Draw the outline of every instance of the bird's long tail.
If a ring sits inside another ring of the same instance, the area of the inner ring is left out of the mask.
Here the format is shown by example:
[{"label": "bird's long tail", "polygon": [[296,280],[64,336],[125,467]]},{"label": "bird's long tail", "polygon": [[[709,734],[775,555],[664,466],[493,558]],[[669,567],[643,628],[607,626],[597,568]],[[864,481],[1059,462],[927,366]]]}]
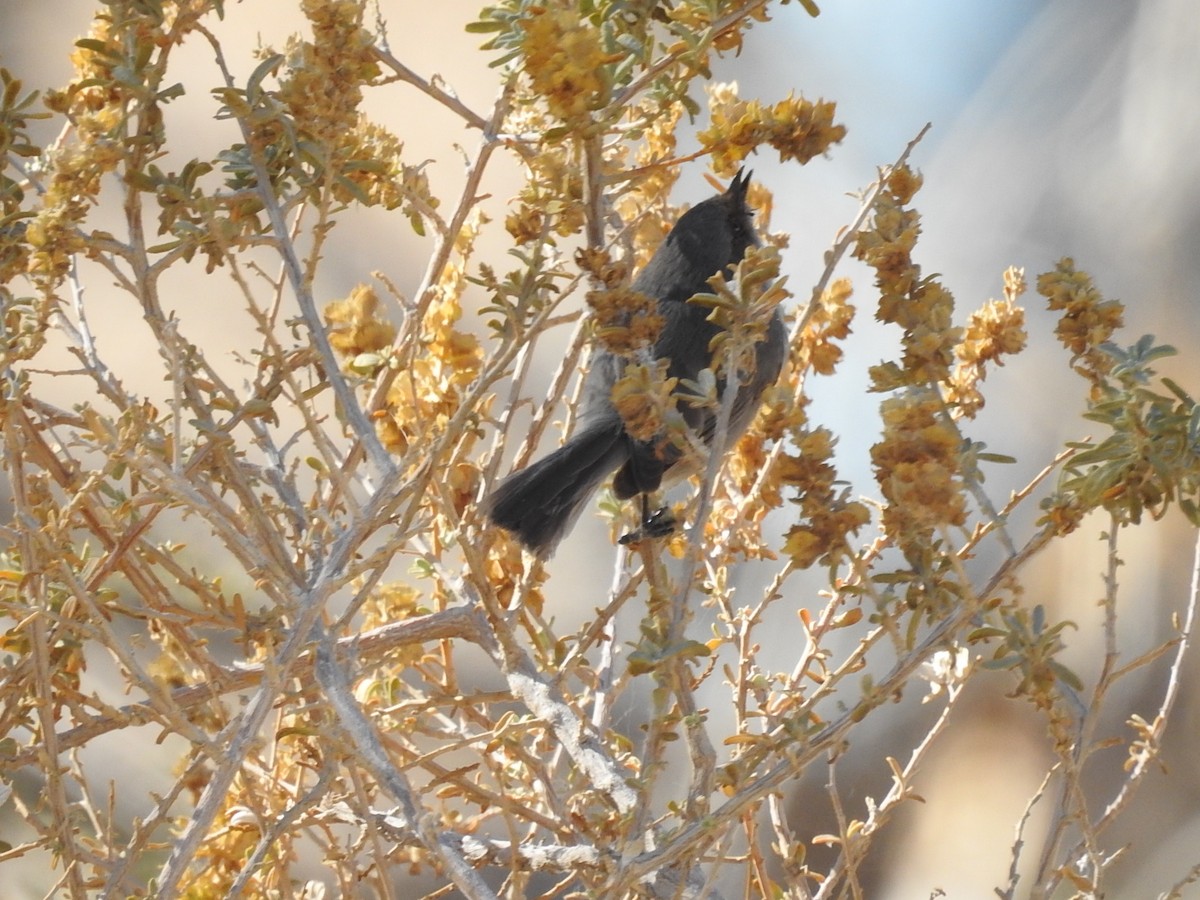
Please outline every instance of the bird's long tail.
[{"label": "bird's long tail", "polygon": [[512,533],[527,549],[539,556],[548,556],[579,515],[588,499],[610,473],[628,458],[628,449],[621,423],[596,423],[573,435],[565,445],[530,466],[507,477],[483,502],[482,510],[490,521]]}]

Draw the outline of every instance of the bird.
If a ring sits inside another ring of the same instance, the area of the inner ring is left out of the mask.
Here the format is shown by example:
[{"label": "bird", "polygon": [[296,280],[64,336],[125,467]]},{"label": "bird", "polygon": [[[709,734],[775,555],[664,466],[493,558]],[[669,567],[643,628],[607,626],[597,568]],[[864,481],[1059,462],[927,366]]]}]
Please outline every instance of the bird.
[{"label": "bird", "polygon": [[[622,501],[641,496],[643,529],[623,537],[622,542],[671,532],[674,523],[664,509],[650,512],[647,496],[684,474],[683,451],[667,440],[640,441],[629,434],[612,400],[612,389],[631,359],[597,347],[582,392],[579,426],[565,444],[527,467],[507,476],[480,504],[486,520],[512,534],[532,555],[547,559],[577,519],[588,499],[613,472],[613,494]],[[711,341],[722,327],[709,321],[709,309],[687,301],[698,294],[712,292],[707,280],[718,273],[729,275],[751,246],[759,245],[746,197],[752,175],[741,169],[725,191],[690,208],[678,220],[632,283],[632,289],[653,298],[664,324],[649,353],[653,359],[667,361],[667,378],[677,378],[676,405],[689,429],[709,448],[715,438],[717,414],[709,405],[693,405],[678,389],[687,380],[695,381],[703,369],[713,368]],[[777,380],[786,355],[787,335],[778,308],[755,349],[755,366],[747,381],[739,385],[720,452],[724,453],[752,421],[765,389]],[[724,392],[724,379],[717,380],[718,392]]]}]

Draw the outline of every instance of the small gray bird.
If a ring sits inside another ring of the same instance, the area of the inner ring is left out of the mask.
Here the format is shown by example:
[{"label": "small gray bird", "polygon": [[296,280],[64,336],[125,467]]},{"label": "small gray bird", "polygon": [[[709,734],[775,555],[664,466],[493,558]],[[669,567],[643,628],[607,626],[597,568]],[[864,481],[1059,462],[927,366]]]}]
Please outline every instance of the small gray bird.
[{"label": "small gray bird", "polygon": [[[643,529],[650,535],[670,532],[670,523],[661,510],[651,515],[645,496],[659,489],[668,470],[678,462],[683,453],[669,442],[637,440],[628,434],[611,398],[611,390],[630,360],[607,351],[596,351],[584,388],[580,425],[565,445],[524,469],[508,476],[483,502],[482,509],[488,520],[510,532],[530,551],[543,558],[549,556],[577,518],[588,498],[614,469],[613,492],[621,500],[642,496]],[[656,299],[664,325],[651,351],[655,360],[669,360],[668,377],[694,381],[703,369],[712,367],[710,341],[721,329],[707,320],[709,310],[686,301],[697,294],[711,292],[706,280],[721,271],[727,274],[742,259],[749,246],[759,244],[745,197],[751,177],[742,170],[724,193],[702,202],[683,214],[633,283],[633,289]],[[786,332],[778,310],[757,348],[755,371],[748,382],[738,387],[722,453],[750,424],[765,388],[777,380],[786,352]],[[716,417],[714,410],[692,405],[681,395],[677,405],[686,423],[707,446],[714,440]],[[718,391],[724,391],[724,380],[718,380]]]}]

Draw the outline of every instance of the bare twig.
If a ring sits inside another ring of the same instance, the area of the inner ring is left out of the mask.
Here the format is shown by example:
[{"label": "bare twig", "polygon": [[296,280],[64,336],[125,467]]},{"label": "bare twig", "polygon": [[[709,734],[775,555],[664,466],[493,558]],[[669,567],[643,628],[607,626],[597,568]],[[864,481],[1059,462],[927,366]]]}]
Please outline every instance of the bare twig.
[{"label": "bare twig", "polygon": [[[443,611],[396,622],[339,640],[338,647],[351,650],[363,660],[376,660],[401,647],[441,640],[462,639],[485,647],[491,640],[486,620],[476,608],[455,607]],[[247,690],[258,686],[266,674],[266,665],[257,662],[234,669],[220,669],[212,682],[177,688],[169,692],[168,701],[171,707],[183,711],[193,710],[224,694]],[[154,703],[136,703],[111,710],[55,735],[59,752],[81,747],[97,737],[117,730],[149,724],[161,718]],[[12,766],[31,765],[40,755],[37,747],[20,751],[8,759]],[[314,664],[313,650],[307,649],[297,660],[294,673],[302,677]]]}]

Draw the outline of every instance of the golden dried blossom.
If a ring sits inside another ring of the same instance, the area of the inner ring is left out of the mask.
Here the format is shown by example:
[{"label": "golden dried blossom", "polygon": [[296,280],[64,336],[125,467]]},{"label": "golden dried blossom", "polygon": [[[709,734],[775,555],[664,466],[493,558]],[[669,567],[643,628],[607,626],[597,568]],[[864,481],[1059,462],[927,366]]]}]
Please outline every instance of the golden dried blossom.
[{"label": "golden dried blossom", "polygon": [[948,381],[962,330],[952,325],[954,297],[934,276],[922,277],[920,266],[911,258],[920,232],[920,213],[904,206],[920,186],[921,178],[904,165],[890,172],[877,200],[871,224],[857,235],[854,255],[874,268],[880,297],[876,318],[881,321],[895,323],[905,330],[903,341],[904,353],[900,363],[887,363],[871,368],[873,388],[879,391]]},{"label": "golden dried blossom", "polygon": [[[706,533],[715,538],[719,534],[732,552],[748,559],[762,558],[775,559],[775,555],[763,540],[761,526],[768,513],[782,505],[788,456],[771,445],[799,431],[805,422],[804,406],[808,402],[801,392],[797,395],[795,383],[787,379],[766,388],[761,398],[760,408],[751,425],[734,443],[732,452],[728,454],[725,468],[727,479],[721,482],[714,494],[712,513]],[[756,498],[752,504],[745,501],[750,497]]]},{"label": "golden dried blossom", "polygon": [[387,448],[399,454],[441,432],[458,409],[463,389],[476,379],[482,358],[482,350],[475,336],[453,327],[462,314],[456,298],[447,298],[433,305],[426,316],[420,342],[423,352],[418,358],[411,360],[389,389],[385,414],[379,425],[381,439]]},{"label": "golden dried blossom", "polygon": [[870,521],[870,512],[864,504],[858,501],[843,502],[840,498],[835,505],[818,508],[815,516],[804,523],[793,526],[786,534],[783,551],[797,568],[807,568],[819,562],[825,565],[835,564],[839,559],[851,552],[849,539]]},{"label": "golden dried blossom", "polygon": [[302,8],[313,30],[313,41],[291,40],[286,47],[287,75],[281,79],[278,96],[285,103],[298,130],[310,139],[328,147],[338,147],[355,129],[362,97],[362,85],[379,75],[372,35],[362,25],[362,5],[354,0],[303,0]]},{"label": "golden dried blossom", "polygon": [[1005,299],[990,301],[969,317],[963,340],[957,352],[958,358],[968,365],[981,365],[986,362],[994,362],[998,365],[1003,365],[1003,356],[1018,353],[1024,348],[1027,337],[1024,328],[1024,310]]},{"label": "golden dried blossom", "polygon": [[530,177],[518,195],[519,207],[506,218],[506,228],[518,243],[529,243],[542,237],[547,229],[545,220],[549,219],[549,230],[558,236],[567,237],[581,231],[587,218],[583,201],[584,185],[580,167],[573,163],[566,148],[560,145],[545,146],[530,162]]},{"label": "golden dried blossom", "polygon": [[505,220],[505,229],[513,238],[517,244],[526,244],[534,242],[543,235],[545,219],[544,213],[539,207],[527,204],[523,204],[517,211],[508,215]]},{"label": "golden dried blossom", "polygon": [[613,386],[611,396],[613,404],[620,415],[630,436],[639,441],[652,441],[663,437],[680,418],[672,393],[679,379],[666,377],[668,360],[656,360],[652,365],[629,365]]},{"label": "golden dried blossom", "polygon": [[329,333],[329,341],[334,350],[346,357],[352,359],[360,354],[376,352],[387,348],[395,338],[395,329],[390,322],[381,317],[378,297],[370,286],[360,283],[346,299],[331,302],[325,307],[323,314]]},{"label": "golden dried blossom", "polygon": [[782,161],[795,159],[804,164],[844,138],[847,129],[833,121],[837,105],[830,101],[812,102],[792,95],[773,105],[765,105],[757,100],[746,101],[738,98],[737,83],[718,83],[708,87],[711,125],[697,135],[702,147],[712,155],[712,166],[719,175],[731,175],[751,152],[765,143],[778,151]]},{"label": "golden dried blossom", "polygon": [[819,561],[825,564],[833,564],[850,551],[849,540],[870,518],[869,512],[862,502],[849,500],[837,485],[837,472],[831,461],[835,443],[832,433],[822,427],[814,430],[798,430],[794,438],[798,452],[782,454],[775,476],[776,483],[797,490],[796,502],[800,508],[800,521],[790,529],[785,537],[784,551],[798,568],[806,568]]},{"label": "golden dried blossom", "polygon": [[874,269],[876,273],[876,284],[881,290],[880,310],[876,317],[883,321],[898,321],[903,311],[903,303],[915,283],[918,272],[914,267],[911,256],[919,234],[919,214],[914,210],[905,210],[893,205],[882,205],[884,201],[880,201],[870,229],[863,230],[856,237],[855,256]]},{"label": "golden dried blossom", "polygon": [[341,178],[334,183],[334,197],[345,204],[356,200],[369,205],[377,205],[389,210],[402,208],[417,234],[424,234],[423,215],[439,206],[439,199],[432,194],[423,166],[408,165],[400,160],[404,145],[391,132],[359,114],[351,131],[344,135],[340,143],[340,152],[346,163],[341,169]]},{"label": "golden dried blossom", "polygon": [[[728,476],[743,495],[748,494],[766,467],[769,460],[769,448],[765,436],[759,429],[752,427],[739,437],[734,446],[734,452],[729,455],[727,466]],[[778,507],[781,502],[778,491],[772,487],[767,486],[763,493],[764,507]]]},{"label": "golden dried blossom", "polygon": [[614,260],[607,250],[595,248],[580,248],[575,255],[575,263],[584,271],[607,288],[613,289],[618,287],[627,280],[629,273],[629,267],[624,261]]},{"label": "golden dried blossom", "polygon": [[580,125],[586,122],[590,112],[603,107],[607,99],[608,87],[601,67],[615,59],[602,51],[599,31],[585,20],[575,3],[559,3],[531,8],[529,16],[520,22],[525,34],[522,49],[524,58],[523,67],[535,92],[544,98],[551,114],[571,125]]},{"label": "golden dried blossom", "polygon": [[472,463],[460,462],[452,465],[447,471],[444,487],[453,510],[456,515],[461,516],[470,508],[474,506],[477,497],[481,474],[477,465]]},{"label": "golden dried blossom", "polygon": [[658,338],[665,321],[658,311],[657,303],[654,298],[628,288],[615,289],[588,292],[585,299],[592,312],[592,320],[595,337],[604,348],[618,355],[628,355],[640,349],[651,346]]},{"label": "golden dried blossom", "polygon": [[823,375],[832,374],[844,351],[833,342],[845,340],[850,334],[855,308],[848,300],[852,293],[851,281],[843,278],[835,281],[815,300],[811,311],[801,333],[798,351],[798,360],[801,367]]},{"label": "golden dried blossom", "polygon": [[1061,343],[1073,354],[1072,361],[1075,368],[1097,385],[1112,368],[1113,358],[1099,349],[1123,323],[1123,305],[1117,300],[1105,300],[1086,272],[1077,270],[1072,259],[1064,258],[1058,262],[1054,272],[1042,274],[1037,278],[1037,291],[1048,299],[1048,309],[1062,312],[1055,333]]},{"label": "golden dried blossom", "polygon": [[536,567],[532,573],[526,572],[523,560],[524,552],[520,544],[502,529],[488,529],[487,534],[492,542],[490,546],[485,568],[489,589],[494,591],[498,603],[504,608],[511,608],[516,596],[520,596],[522,606],[541,616],[546,599],[541,586],[549,575],[543,567]]},{"label": "golden dried blossom", "polygon": [[906,165],[893,169],[889,174],[887,184],[887,190],[895,203],[901,206],[908,205],[923,185],[923,176]]},{"label": "golden dried blossom", "polygon": [[1077,497],[1069,494],[1058,494],[1050,497],[1042,503],[1043,516],[1039,523],[1051,525],[1056,534],[1062,536],[1072,533],[1077,529],[1091,509]]},{"label": "golden dried blossom", "polygon": [[985,403],[977,385],[986,377],[986,364],[1003,365],[1003,356],[1019,353],[1024,348],[1027,338],[1024,326],[1024,309],[1014,303],[1024,288],[1023,270],[1011,268],[1005,272],[1005,297],[1000,300],[991,300],[970,316],[961,342],[956,349],[957,362],[946,391],[946,400],[965,416],[973,416]]},{"label": "golden dried blossom", "polygon": [[370,592],[361,609],[365,630],[376,628],[397,620],[404,620],[420,613],[419,602],[421,598],[419,591],[412,586],[399,583],[387,583],[377,587]]},{"label": "golden dried blossom", "polygon": [[389,387],[385,409],[377,425],[383,445],[396,454],[404,454],[412,446],[431,441],[441,433],[460,408],[465,390],[478,376],[484,356],[477,337],[456,327],[462,315],[460,296],[466,284],[465,262],[470,256],[483,217],[480,213],[463,227],[455,242],[456,260],[445,267],[437,285],[434,298],[425,312],[417,339],[413,342],[414,356],[404,361],[403,369]]},{"label": "golden dried blossom", "polygon": [[[719,16],[726,11],[721,5],[708,3],[679,3],[665,5],[666,13],[670,20],[684,26],[689,33],[698,35],[704,33],[714,25],[714,15]],[[743,45],[743,33],[750,25],[750,20],[765,22],[770,20],[765,3],[750,9],[747,17],[735,27],[728,28],[712,36],[712,47],[719,53],[731,52],[740,53]]]},{"label": "golden dried blossom", "polygon": [[[649,117],[649,124],[641,130],[642,142],[637,151],[637,159],[640,164],[645,165],[673,157],[677,146],[677,127],[684,112],[682,104],[671,104],[665,107],[658,103],[647,103],[636,112],[642,118]],[[640,183],[643,190],[647,191],[646,178],[657,187],[649,193],[666,192],[679,176],[678,166],[660,166],[647,171]]]},{"label": "golden dried blossom", "polygon": [[780,440],[788,433],[789,429],[803,427],[807,421],[805,407],[809,401],[798,388],[798,377],[794,374],[785,374],[783,381],[767,388],[761,397],[759,410],[754,422],[754,429],[761,432],[768,440]]},{"label": "golden dried blossom", "polygon": [[961,525],[966,519],[959,458],[961,440],[955,429],[942,415],[942,401],[936,396],[926,391],[883,400],[881,407],[884,429],[883,438],[871,448],[871,456],[877,480],[888,503],[883,516],[884,530],[902,547],[907,548],[930,537],[934,529],[941,525]]},{"label": "golden dried blossom", "polygon": [[114,75],[126,58],[125,31],[136,26],[134,22],[118,22],[115,14],[98,13],[87,36],[70,56],[76,72],[64,90],[48,92],[45,103],[51,110],[67,115],[73,123],[73,135],[46,154],[49,175],[40,213],[28,223],[25,238],[31,251],[27,260],[27,272],[44,285],[56,284],[69,271],[71,255],[83,248],[76,230],[100,192],[102,177],[115,170],[126,157],[122,128],[128,117],[128,105],[135,99],[132,88]]}]

